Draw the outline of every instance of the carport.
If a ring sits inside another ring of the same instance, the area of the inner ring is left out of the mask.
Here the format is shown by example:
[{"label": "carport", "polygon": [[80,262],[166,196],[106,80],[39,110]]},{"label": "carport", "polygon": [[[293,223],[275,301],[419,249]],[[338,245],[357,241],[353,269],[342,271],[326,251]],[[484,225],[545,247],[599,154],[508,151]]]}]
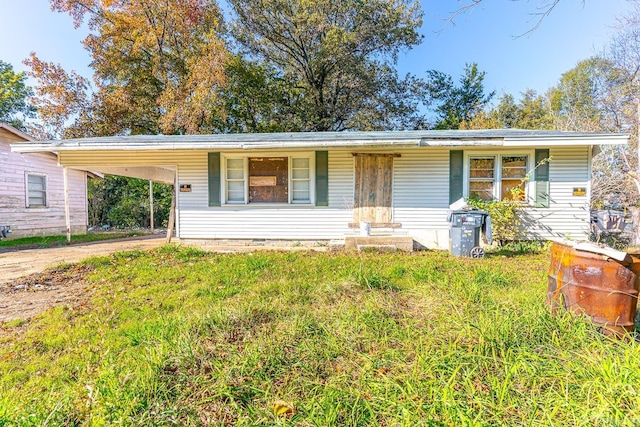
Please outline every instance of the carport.
[{"label": "carport", "polygon": [[176,197],[175,190],[176,186],[177,166],[169,164],[149,164],[134,152],[128,152],[124,161],[114,161],[110,151],[101,150],[99,146],[93,146],[91,151],[81,149],[72,153],[65,150],[73,150],[78,148],[53,144],[47,143],[33,143],[29,144],[11,144],[12,151],[21,153],[49,151],[57,154],[59,163],[63,168],[63,180],[65,211],[67,241],[71,242],[71,227],[69,191],[68,182],[68,170],[71,169],[100,174],[116,175],[147,180],[149,181],[149,198],[151,217],[151,221],[153,225],[153,200],[152,183],[158,183],[169,184],[174,186],[166,241],[170,241],[174,226],[176,213]]}]

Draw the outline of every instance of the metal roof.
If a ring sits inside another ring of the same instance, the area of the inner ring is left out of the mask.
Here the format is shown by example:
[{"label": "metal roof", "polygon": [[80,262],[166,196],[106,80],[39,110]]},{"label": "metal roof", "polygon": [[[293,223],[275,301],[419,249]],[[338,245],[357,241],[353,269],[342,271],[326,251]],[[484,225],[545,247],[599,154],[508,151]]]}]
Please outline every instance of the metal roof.
[{"label": "metal roof", "polygon": [[143,135],[100,137],[30,142],[12,145],[13,150],[19,152],[48,151],[122,150],[162,150],[195,149],[235,150],[293,148],[297,149],[312,148],[375,148],[449,146],[543,146],[625,144],[629,138],[629,134],[571,132],[503,129],[501,130],[441,130],[366,132],[314,132],[250,134],[168,135]]}]

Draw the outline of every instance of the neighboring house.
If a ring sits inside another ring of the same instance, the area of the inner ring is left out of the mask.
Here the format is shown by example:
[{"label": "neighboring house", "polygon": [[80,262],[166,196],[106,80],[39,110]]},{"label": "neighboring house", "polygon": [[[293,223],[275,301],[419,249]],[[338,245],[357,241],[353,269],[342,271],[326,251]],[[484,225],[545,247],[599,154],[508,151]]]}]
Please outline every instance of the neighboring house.
[{"label": "neighboring house", "polygon": [[[58,163],[57,155],[51,152],[21,154],[11,151],[10,144],[14,146],[35,142],[29,135],[7,124],[0,122],[0,226],[9,226],[11,230],[10,238],[43,235],[58,235],[66,233],[65,209],[63,185],[63,168]],[[69,170],[68,177],[71,227],[73,233],[85,233],[87,228],[87,199],[86,172],[81,170]]]},{"label": "neighboring house", "polygon": [[627,143],[628,135],[514,130],[480,130],[476,131],[437,131],[369,132],[154,136],[130,136],[80,139],[14,145],[12,149],[22,152],[49,150],[58,153],[61,164],[71,168],[118,174],[175,183],[177,187],[177,237],[184,239],[260,239],[317,240],[340,239],[357,233],[360,221],[372,222],[373,233],[395,236],[410,236],[420,245],[430,248],[446,248],[448,244],[447,212],[451,203],[472,193],[485,198],[503,198],[513,186],[523,185],[524,237],[534,239],[561,237],[584,239],[588,237],[591,157],[595,145]]}]

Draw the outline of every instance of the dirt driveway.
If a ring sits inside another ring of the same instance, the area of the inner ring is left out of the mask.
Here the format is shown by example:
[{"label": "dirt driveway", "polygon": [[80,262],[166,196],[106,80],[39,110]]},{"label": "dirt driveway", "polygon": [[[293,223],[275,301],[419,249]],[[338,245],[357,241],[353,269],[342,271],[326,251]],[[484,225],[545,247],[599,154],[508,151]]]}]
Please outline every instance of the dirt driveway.
[{"label": "dirt driveway", "polygon": [[[86,267],[74,265],[47,270],[45,269],[64,263],[75,263],[87,257],[105,255],[121,251],[153,249],[166,243],[165,237],[148,236],[45,249],[30,249],[0,253],[0,335],[3,331],[2,322],[20,319],[28,319],[48,309],[59,305],[80,306],[86,303],[90,297],[91,290],[84,282]],[[175,242],[200,246],[203,250],[222,252],[246,252],[258,250],[303,250],[328,251],[329,247],[323,246],[292,247],[284,245],[246,242],[221,242],[208,244],[201,242]]]},{"label": "dirt driveway", "polygon": [[89,290],[83,283],[84,272],[82,266],[74,266],[70,268],[54,269],[43,273],[44,269],[63,263],[74,263],[88,257],[103,255],[121,251],[151,249],[165,244],[165,237],[140,237],[45,249],[31,249],[0,253],[0,333],[1,331],[1,322],[17,319],[27,319],[49,308],[62,304],[79,305],[89,299]]},{"label": "dirt driveway", "polygon": [[106,255],[115,252],[133,250],[142,250],[155,248],[165,243],[165,237],[150,236],[152,237],[138,237],[60,247],[41,249],[31,249],[0,253],[0,286],[25,275],[40,272],[49,267],[63,263],[73,263],[92,256]]}]

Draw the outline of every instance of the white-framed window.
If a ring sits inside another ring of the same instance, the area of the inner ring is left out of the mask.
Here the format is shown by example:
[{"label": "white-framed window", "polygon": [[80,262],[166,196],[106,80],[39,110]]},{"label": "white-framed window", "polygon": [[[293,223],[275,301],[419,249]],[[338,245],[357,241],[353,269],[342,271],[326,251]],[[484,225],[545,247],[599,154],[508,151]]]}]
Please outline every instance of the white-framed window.
[{"label": "white-framed window", "polygon": [[225,158],[225,178],[224,182],[225,188],[225,202],[228,204],[242,204],[246,203],[246,188],[245,184],[247,179],[246,174],[246,158]]},{"label": "white-framed window", "polygon": [[248,155],[222,154],[222,184],[224,204],[309,204],[314,203],[315,153],[304,152],[284,155],[277,153],[259,153]]},{"label": "white-framed window", "polygon": [[301,204],[311,204],[311,160],[310,156],[301,157],[291,156],[290,159],[290,185],[291,189],[290,194],[290,203]]},{"label": "white-framed window", "polygon": [[48,200],[47,199],[47,176],[43,174],[27,173],[26,176],[26,203],[27,207],[31,207],[38,208],[47,207]]},{"label": "white-framed window", "polygon": [[530,188],[531,183],[527,179],[527,173],[530,168],[530,161],[533,157],[531,153],[517,153],[510,154],[468,154],[466,165],[466,189],[465,193],[467,197],[477,197],[484,200],[511,200],[528,201],[532,192]]}]

